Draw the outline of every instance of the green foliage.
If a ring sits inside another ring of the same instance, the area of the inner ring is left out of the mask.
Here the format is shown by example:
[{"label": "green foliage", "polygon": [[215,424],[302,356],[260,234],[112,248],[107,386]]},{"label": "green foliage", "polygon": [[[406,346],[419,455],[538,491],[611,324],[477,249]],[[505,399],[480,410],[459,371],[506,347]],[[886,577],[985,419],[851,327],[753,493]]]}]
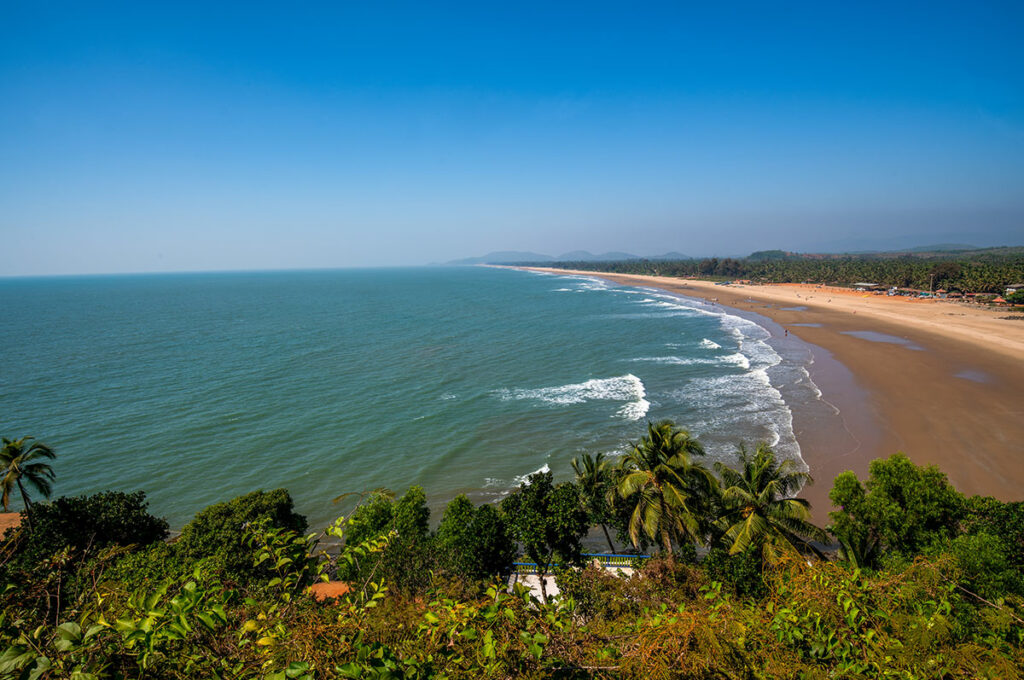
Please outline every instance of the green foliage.
[{"label": "green foliage", "polygon": [[269,591],[277,593],[282,600],[287,601],[318,578],[317,560],[313,555],[315,544],[315,535],[303,536],[291,530],[268,526],[266,519],[249,526],[246,542],[249,549],[248,554],[253,555],[253,567],[258,568],[262,567],[273,574],[265,586]]},{"label": "green foliage", "polygon": [[[0,680],[239,679],[595,677],[642,678],[1021,678],[1024,674],[1024,599],[1020,598],[1022,505],[977,497],[964,502],[934,470],[916,468],[897,456],[872,466],[872,477],[863,485],[847,474],[836,485],[852,505],[839,510],[847,530],[878,536],[879,570],[861,570],[847,562],[808,561],[793,551],[780,551],[770,563],[754,542],[730,555],[734,542],[719,542],[698,563],[693,542],[682,543],[683,550],[646,561],[631,578],[592,565],[572,565],[589,518],[578,485],[553,483],[551,473],[538,474],[503,502],[504,514],[489,504],[476,508],[463,496],[449,503],[436,536],[429,536],[424,493],[415,487],[398,501],[374,496],[325,530],[341,544],[322,551],[313,536],[302,536],[287,494],[252,494],[198,513],[185,547],[156,541],[134,552],[114,541],[103,547],[65,547],[0,584]],[[758,515],[771,520],[770,507],[793,491],[767,448],[745,457],[742,470],[723,473],[727,490],[720,496],[692,479],[685,489],[699,514],[697,526],[713,526],[713,518]],[[511,559],[514,549],[506,522],[543,569],[555,557],[571,564],[558,568],[559,600],[538,602],[521,586],[470,584],[464,580],[495,573]],[[348,572],[351,591],[336,601],[319,603],[308,596],[310,582]],[[890,542],[905,539],[928,550],[917,558],[885,550]],[[900,519],[921,524],[917,529],[895,527]],[[249,561],[245,571],[223,556]],[[96,534],[125,537],[100,525]],[[849,550],[866,554],[864,544]]]},{"label": "green foliage", "polygon": [[593,271],[677,277],[699,276],[781,283],[792,282],[849,285],[863,280],[883,285],[928,290],[941,287],[964,292],[1002,294],[1007,286],[1024,280],[1024,251],[1020,247],[956,253],[920,253],[852,255],[815,255],[787,254],[780,256],[781,251],[762,251],[744,259],[712,258],[701,260],[661,261],[635,260],[612,262],[565,262],[544,264],[548,266]]},{"label": "green foliage", "polygon": [[390,491],[381,489],[372,493],[366,502],[362,502],[351,514],[346,539],[349,542],[356,544],[388,531],[393,527],[394,519],[394,509],[393,496]]},{"label": "green foliage", "polygon": [[55,452],[48,446],[40,442],[34,441],[34,437],[24,437],[17,440],[2,439],[0,450],[0,469],[2,473],[0,480],[0,502],[5,512],[9,510],[11,492],[17,490],[23,502],[27,523],[30,528],[32,504],[26,486],[32,487],[46,498],[50,497],[55,474],[51,466],[43,460],[52,460],[56,458]]},{"label": "green foliage", "polygon": [[1009,563],[1024,574],[1024,502],[1013,502],[1005,503],[990,497],[973,496],[966,501],[966,516],[963,523],[963,528],[966,533],[976,533],[983,532],[999,538],[1003,544]]},{"label": "green foliage", "polygon": [[[583,508],[578,487],[570,482],[553,486],[551,472],[540,472],[534,474],[516,491],[502,500],[502,509],[508,520],[510,529],[517,540],[521,542],[528,557],[537,564],[542,573],[546,573],[553,562],[557,561],[568,564],[578,563],[581,552],[581,540],[588,530],[587,515]],[[546,600],[546,592],[542,590],[542,595]]]},{"label": "green foliage", "polygon": [[216,634],[223,634],[233,596],[216,582],[197,583],[194,578],[182,583],[169,582],[133,592],[125,598],[98,598],[95,608],[75,620],[64,621],[58,625],[6,630],[2,634],[7,647],[0,659],[0,679],[68,678],[75,680],[99,680],[103,678],[148,677],[174,678],[211,677],[226,665],[226,660],[210,654],[208,645]]},{"label": "green foliage", "polygon": [[605,458],[603,453],[599,453],[595,456],[584,454],[572,460],[572,467],[576,476],[576,482],[580,489],[582,499],[590,523],[601,527],[608,544],[608,550],[613,553],[616,551],[608,530],[608,525],[616,526],[616,516],[613,502],[615,489],[618,479],[618,474]]},{"label": "green foliage", "polygon": [[395,503],[394,512],[394,528],[403,540],[422,540],[426,538],[429,532],[429,522],[430,512],[426,504],[426,496],[421,486],[413,486]]},{"label": "green foliage", "polygon": [[384,578],[393,589],[406,593],[420,593],[429,585],[431,572],[438,566],[435,546],[429,535],[429,511],[423,489],[414,485],[398,501],[393,501],[389,492],[378,490],[352,512],[345,537],[346,545],[355,546],[385,535],[390,535],[388,545],[374,561],[354,561],[338,568],[338,577],[346,581],[361,583],[377,578]]},{"label": "green foliage", "polygon": [[1019,291],[1004,297],[1004,299],[1009,303],[1016,305],[1024,305],[1024,291]]},{"label": "green foliage", "polygon": [[454,498],[447,504],[435,537],[439,543],[446,546],[459,544],[467,538],[469,533],[469,527],[475,515],[476,509],[471,502],[463,493]]},{"label": "green foliage", "polygon": [[831,531],[854,544],[876,540],[889,550],[910,557],[920,554],[934,543],[948,541],[958,533],[958,524],[965,514],[964,497],[949,485],[944,474],[934,466],[920,467],[914,465],[905,455],[898,453],[889,458],[872,461],[868,480],[862,485],[852,472],[844,472],[836,478],[829,497],[838,510],[829,514],[832,521]]},{"label": "green foliage", "polygon": [[26,569],[66,548],[79,555],[91,550],[93,554],[108,545],[147,545],[166,538],[168,531],[167,521],[148,514],[148,503],[143,492],[128,493],[108,491],[90,495],[59,498],[49,503],[35,504],[33,508],[34,530],[20,539],[15,565]]},{"label": "green foliage", "polygon": [[158,541],[124,555],[111,564],[102,575],[102,581],[116,584],[129,591],[137,590],[152,584],[172,580],[180,580],[191,574],[194,567],[179,557],[174,545],[162,541]]},{"label": "green foliage", "polygon": [[720,463],[716,463],[715,468],[721,478],[722,517],[719,521],[723,539],[731,554],[744,552],[750,548],[763,549],[771,553],[782,551],[821,553],[810,543],[811,539],[822,541],[826,539],[825,532],[810,523],[810,505],[806,500],[794,497],[804,484],[812,482],[809,474],[797,470],[791,460],[777,461],[774,451],[765,444],[760,444],[752,455],[741,445],[739,452],[740,471],[736,471]]},{"label": "green foliage", "polygon": [[965,534],[957,537],[948,544],[948,551],[955,559],[963,575],[960,582],[972,591],[986,598],[995,599],[1011,593],[1024,594],[1024,574],[1010,562],[1004,542],[995,536],[983,532],[974,534]]},{"label": "green foliage", "polygon": [[708,551],[700,564],[701,571],[706,574],[709,581],[720,582],[728,591],[745,598],[761,599],[767,595],[768,589],[763,575],[764,563],[762,551],[755,546],[738,553],[730,553],[726,548],[714,548]]},{"label": "green foliage", "polygon": [[655,424],[648,423],[646,435],[637,443],[633,444],[622,460],[617,481],[616,493],[630,508],[628,531],[634,547],[639,544],[642,534],[654,542],[659,542],[667,554],[673,551],[673,542],[695,541],[704,534],[708,523],[702,521],[708,515],[702,511],[708,507],[716,482],[705,467],[695,461],[695,457],[704,455],[703,446],[685,430],[666,420]]},{"label": "green foliage", "polygon": [[508,573],[517,550],[516,545],[510,534],[504,517],[492,505],[485,505],[475,508],[463,494],[451,501],[446,508],[435,538],[436,547],[440,564],[450,574],[470,579],[482,579]]},{"label": "green foliage", "polygon": [[256,491],[236,498],[228,502],[212,505],[198,513],[192,521],[185,525],[175,547],[175,551],[179,558],[190,563],[203,561],[223,575],[226,579],[241,581],[254,578],[265,579],[271,577],[265,569],[254,566],[250,555],[246,548],[250,525],[265,522],[266,526],[293,531],[301,534],[306,528],[306,519],[294,512],[291,497],[285,489],[278,489],[270,492]]}]

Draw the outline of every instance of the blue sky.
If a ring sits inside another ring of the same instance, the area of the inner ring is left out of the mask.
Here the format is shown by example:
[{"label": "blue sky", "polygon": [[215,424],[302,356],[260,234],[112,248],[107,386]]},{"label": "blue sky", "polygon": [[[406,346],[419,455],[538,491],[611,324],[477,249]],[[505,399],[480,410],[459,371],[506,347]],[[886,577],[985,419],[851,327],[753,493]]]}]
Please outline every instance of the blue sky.
[{"label": "blue sky", "polygon": [[3,3],[0,36],[0,239],[5,253],[3,275],[360,266],[421,264],[509,249],[557,253],[574,250],[735,255],[765,248],[812,250],[871,242],[896,246],[956,240],[981,245],[1024,243],[1024,8],[1021,3],[663,3],[182,3],[39,3]]}]

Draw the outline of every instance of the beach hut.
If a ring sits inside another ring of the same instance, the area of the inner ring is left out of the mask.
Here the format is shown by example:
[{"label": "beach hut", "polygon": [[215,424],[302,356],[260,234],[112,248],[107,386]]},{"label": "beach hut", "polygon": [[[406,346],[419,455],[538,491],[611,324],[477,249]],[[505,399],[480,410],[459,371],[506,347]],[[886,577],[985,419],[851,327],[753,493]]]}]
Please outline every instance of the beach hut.
[{"label": "beach hut", "polygon": [[873,291],[879,289],[880,285],[876,283],[864,282],[858,282],[853,284],[854,288],[859,291]]},{"label": "beach hut", "polygon": [[1014,294],[1018,292],[1024,291],[1024,283],[1018,283],[1007,286],[1004,292],[1004,296],[1009,296]]}]

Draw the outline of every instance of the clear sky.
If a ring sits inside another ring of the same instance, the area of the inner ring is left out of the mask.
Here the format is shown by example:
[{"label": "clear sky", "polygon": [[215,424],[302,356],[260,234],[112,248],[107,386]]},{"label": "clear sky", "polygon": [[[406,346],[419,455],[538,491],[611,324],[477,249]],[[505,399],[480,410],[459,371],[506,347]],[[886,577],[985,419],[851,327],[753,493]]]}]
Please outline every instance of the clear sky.
[{"label": "clear sky", "polygon": [[697,3],[420,2],[66,3],[40,1],[0,3],[0,275],[361,266],[420,264],[504,250],[531,250],[555,255],[570,250],[734,255],[767,248],[810,250],[868,242],[1024,244],[1024,3],[703,2]]}]

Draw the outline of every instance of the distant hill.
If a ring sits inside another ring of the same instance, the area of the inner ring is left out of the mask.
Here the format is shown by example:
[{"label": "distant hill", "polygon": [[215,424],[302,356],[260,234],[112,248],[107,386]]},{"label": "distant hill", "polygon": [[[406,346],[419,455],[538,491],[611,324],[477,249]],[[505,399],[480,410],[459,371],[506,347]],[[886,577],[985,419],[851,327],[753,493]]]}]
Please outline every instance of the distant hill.
[{"label": "distant hill", "polygon": [[686,260],[693,259],[692,257],[675,251],[671,251],[659,256],[652,256],[646,259],[664,261]]},{"label": "distant hill", "polygon": [[616,261],[642,259],[641,257],[633,254],[622,252],[608,252],[596,255],[584,250],[579,250],[561,254],[561,255],[554,259],[558,261]]},{"label": "distant hill", "polygon": [[643,259],[660,261],[677,260],[687,260],[692,258],[677,252],[670,252],[662,255],[648,256],[640,256],[628,253],[615,251],[596,254],[583,250],[577,250],[561,254],[557,257],[526,251],[496,251],[483,256],[458,259],[446,262],[447,265],[506,264],[561,262],[607,262],[639,260]]},{"label": "distant hill", "polygon": [[905,252],[914,253],[936,252],[965,251],[980,250],[977,246],[965,244],[953,244],[948,243],[944,244],[940,244],[924,246],[919,246],[911,248],[905,249]]},{"label": "distant hill", "polygon": [[521,251],[495,251],[483,256],[466,258],[450,261],[444,264],[453,265],[498,264],[504,264],[530,262],[548,262],[555,261],[553,257],[546,255],[531,252]]}]

